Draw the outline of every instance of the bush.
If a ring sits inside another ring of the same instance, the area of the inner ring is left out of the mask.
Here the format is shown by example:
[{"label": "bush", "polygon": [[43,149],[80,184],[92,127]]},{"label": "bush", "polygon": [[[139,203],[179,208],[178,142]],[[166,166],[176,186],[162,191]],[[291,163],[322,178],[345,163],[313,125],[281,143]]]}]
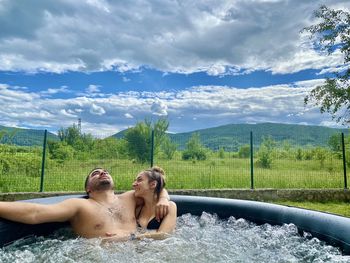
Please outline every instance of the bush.
[{"label": "bush", "polygon": [[48,145],[50,156],[51,158],[57,160],[57,162],[62,163],[67,160],[69,160],[73,159],[75,151],[74,150],[72,146],[65,144],[67,143],[55,142],[50,142],[49,140]]},{"label": "bush", "polygon": [[223,148],[221,147],[219,150],[218,154],[219,158],[224,159],[225,157],[225,152]]},{"label": "bush", "polygon": [[263,168],[271,168],[272,162],[272,158],[271,153],[268,149],[268,148],[263,145],[264,146],[261,146],[258,152],[258,156],[257,165]]},{"label": "bush", "polygon": [[206,150],[205,149],[203,145],[201,144],[199,134],[196,133],[192,135],[192,136],[187,143],[186,146],[187,149],[183,152],[182,157],[183,160],[206,160],[207,156]]},{"label": "bush", "polygon": [[199,149],[195,151],[185,150],[182,155],[182,159],[185,160],[206,160],[207,156],[205,151],[203,150],[205,149]]},{"label": "bush", "polygon": [[250,145],[242,145],[244,146],[240,147],[238,154],[239,158],[249,158],[250,156]]}]

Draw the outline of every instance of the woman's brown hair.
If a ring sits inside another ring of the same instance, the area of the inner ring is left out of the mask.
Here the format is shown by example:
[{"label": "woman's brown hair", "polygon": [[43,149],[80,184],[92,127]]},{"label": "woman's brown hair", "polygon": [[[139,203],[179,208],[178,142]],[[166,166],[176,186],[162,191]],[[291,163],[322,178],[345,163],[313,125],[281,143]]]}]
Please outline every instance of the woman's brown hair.
[{"label": "woman's brown hair", "polygon": [[158,199],[161,192],[165,186],[165,173],[163,169],[157,166],[155,166],[150,169],[144,171],[144,174],[146,174],[148,178],[149,182],[151,182],[156,181],[157,183],[156,187],[154,191],[156,194]]}]

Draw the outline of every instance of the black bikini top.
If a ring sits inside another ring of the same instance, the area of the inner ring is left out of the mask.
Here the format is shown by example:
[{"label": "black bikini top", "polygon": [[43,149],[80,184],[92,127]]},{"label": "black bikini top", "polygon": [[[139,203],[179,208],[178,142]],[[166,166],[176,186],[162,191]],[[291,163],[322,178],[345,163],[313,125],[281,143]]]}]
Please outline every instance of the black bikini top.
[{"label": "black bikini top", "polygon": [[[159,229],[159,228],[161,224],[162,220],[160,220],[160,222],[157,221],[155,217],[147,224],[147,229],[155,230]],[[137,220],[137,223],[138,227],[142,227],[139,223]]]},{"label": "black bikini top", "polygon": [[[159,223],[154,216],[148,223],[147,225],[147,229],[155,230],[159,229],[159,228],[161,224],[162,220],[162,218]],[[140,210],[140,211],[137,216],[137,223],[138,227],[143,227],[139,224],[138,219],[141,213],[143,206]]]}]

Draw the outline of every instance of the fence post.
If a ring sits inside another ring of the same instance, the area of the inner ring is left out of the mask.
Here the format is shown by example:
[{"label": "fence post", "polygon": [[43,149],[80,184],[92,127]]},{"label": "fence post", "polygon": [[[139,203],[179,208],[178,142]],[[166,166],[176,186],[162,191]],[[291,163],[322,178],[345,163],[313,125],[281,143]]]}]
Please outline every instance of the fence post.
[{"label": "fence post", "polygon": [[45,160],[46,152],[47,136],[47,130],[45,130],[44,135],[43,147],[42,162],[41,173],[40,188],[40,192],[43,192],[44,177],[45,171]]},{"label": "fence post", "polygon": [[251,179],[251,189],[254,189],[254,175],[253,158],[253,133],[251,130],[250,135],[250,169],[251,173],[250,171]]},{"label": "fence post", "polygon": [[345,189],[349,188],[347,186],[347,181],[346,164],[345,147],[344,137],[344,133],[342,131],[341,135],[342,149],[343,163],[344,179],[344,189]]},{"label": "fence post", "polygon": [[153,167],[154,157],[154,129],[152,129],[151,140],[151,152],[150,161],[151,167]]}]

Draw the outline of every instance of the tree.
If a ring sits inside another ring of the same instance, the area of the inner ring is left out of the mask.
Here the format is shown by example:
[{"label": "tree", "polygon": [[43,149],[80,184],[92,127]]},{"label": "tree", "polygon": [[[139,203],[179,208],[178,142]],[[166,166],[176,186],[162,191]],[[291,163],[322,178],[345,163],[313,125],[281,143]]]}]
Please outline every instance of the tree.
[{"label": "tree", "polygon": [[176,151],[177,147],[177,145],[175,143],[171,142],[170,138],[167,136],[166,136],[163,141],[162,145],[161,146],[162,151],[167,159],[170,160],[172,159]]},{"label": "tree", "polygon": [[350,13],[343,10],[332,10],[323,5],[314,13],[315,17],[321,19],[321,23],[304,28],[303,31],[308,31],[314,39],[315,48],[328,53],[328,55],[339,50],[344,56],[344,67],[338,70],[333,78],[327,78],[324,84],[316,87],[304,98],[304,103],[307,104],[313,102],[320,107],[321,113],[327,112],[331,114],[333,119],[336,119],[336,122],[349,123],[350,119],[350,89],[349,84],[350,70],[349,66],[350,58]]},{"label": "tree", "polygon": [[248,158],[250,155],[250,145],[246,144],[247,145],[242,145],[239,150],[238,154],[239,158]]},{"label": "tree", "polygon": [[225,151],[223,147],[220,147],[218,154],[219,158],[224,159],[225,157]]},{"label": "tree", "polygon": [[303,159],[303,153],[301,149],[299,148],[298,147],[296,154],[296,160],[300,160],[299,161]]},{"label": "tree", "polygon": [[322,169],[324,166],[324,161],[325,161],[327,157],[327,153],[326,149],[320,147],[316,147],[313,151],[313,155],[315,156],[315,159],[320,161],[320,165]]},{"label": "tree", "polygon": [[341,139],[340,134],[335,134],[331,135],[328,141],[328,144],[330,148],[333,152],[340,152],[342,150]]},{"label": "tree", "polygon": [[273,159],[272,156],[273,148],[274,148],[276,144],[274,140],[270,137],[263,137],[263,140],[257,154],[258,160],[257,159],[257,164],[263,168],[271,168],[272,163]]},{"label": "tree", "polygon": [[204,160],[207,158],[206,151],[204,147],[201,143],[199,134],[198,133],[194,133],[186,144],[186,150],[183,152],[182,157],[183,160]]},{"label": "tree", "polygon": [[117,139],[113,137],[107,137],[109,138],[101,139],[96,139],[94,142],[93,148],[91,152],[91,156],[93,156],[97,158],[104,159],[121,158],[126,157],[127,153],[126,142],[124,139]]},{"label": "tree", "polygon": [[73,124],[72,126],[65,129],[62,127],[60,128],[58,132],[58,136],[61,142],[66,142],[67,144],[72,146],[78,139],[81,135],[79,128],[78,129],[77,125]]},{"label": "tree", "polygon": [[133,158],[142,163],[147,162],[145,161],[150,160],[152,139],[151,136],[153,128],[154,130],[154,154],[158,153],[159,147],[163,141],[166,134],[167,128],[168,130],[169,122],[165,119],[159,119],[152,127],[152,123],[148,120],[141,122],[137,123],[135,127],[128,130],[125,135],[125,139],[127,142],[127,146],[129,157]]},{"label": "tree", "polygon": [[55,159],[60,163],[63,163],[64,161],[73,159],[75,152],[72,146],[66,144],[68,143],[64,142],[60,142],[48,141],[48,148],[50,156],[50,158]]},{"label": "tree", "polygon": [[91,134],[82,134],[79,129],[77,125],[73,124],[73,125],[67,128],[60,128],[58,132],[58,136],[61,142],[71,146],[72,147],[76,150],[82,152],[86,152],[92,149],[95,140]]}]

